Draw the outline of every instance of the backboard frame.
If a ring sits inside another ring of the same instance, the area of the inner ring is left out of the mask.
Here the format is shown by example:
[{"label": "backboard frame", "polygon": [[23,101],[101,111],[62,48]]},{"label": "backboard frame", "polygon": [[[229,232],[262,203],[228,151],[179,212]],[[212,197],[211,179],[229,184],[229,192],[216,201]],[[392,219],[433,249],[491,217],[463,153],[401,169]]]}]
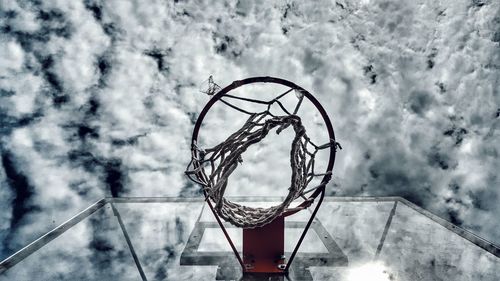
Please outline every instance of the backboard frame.
[{"label": "backboard frame", "polygon": [[[109,205],[121,203],[156,203],[179,202],[198,202],[202,203],[205,199],[202,197],[190,198],[168,197],[107,197],[99,200],[85,209],[34,241],[0,262],[0,275],[55,239],[74,226],[97,211]],[[500,247],[489,241],[469,231],[457,226],[430,212],[425,210],[405,199],[400,197],[325,197],[325,202],[393,202],[396,204],[403,204],[418,212],[433,221],[495,256],[500,259]],[[250,201],[265,201],[263,200],[276,201],[283,199],[280,197],[265,198],[257,197],[232,197],[233,200]],[[390,216],[386,223],[384,233],[390,226]],[[141,272],[141,264],[136,260],[136,265]],[[126,229],[122,227],[123,234],[128,236]],[[134,250],[129,243],[131,254],[134,255]],[[119,212],[114,214],[119,221]],[[379,247],[383,244],[382,238]]]}]

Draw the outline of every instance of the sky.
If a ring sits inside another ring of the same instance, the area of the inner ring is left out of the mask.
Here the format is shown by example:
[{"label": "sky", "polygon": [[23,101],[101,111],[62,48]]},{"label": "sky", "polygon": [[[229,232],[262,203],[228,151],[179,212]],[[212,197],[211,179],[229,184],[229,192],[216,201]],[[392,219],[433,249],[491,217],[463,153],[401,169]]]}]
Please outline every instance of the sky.
[{"label": "sky", "polygon": [[[183,173],[189,161],[191,134],[197,115],[209,98],[200,92],[200,86],[211,75],[220,86],[251,76],[273,76],[290,80],[311,92],[324,106],[332,120],[337,138],[343,148],[337,155],[333,179],[327,187],[329,196],[401,196],[428,210],[493,242],[500,245],[500,179],[498,175],[500,144],[500,2],[493,0],[313,1],[16,1],[0,0],[0,207],[0,260],[104,196],[200,196],[200,188],[188,181]],[[271,181],[288,176],[287,155],[268,157],[243,167],[232,179],[234,186],[244,186],[249,181],[270,180],[262,192],[271,192]],[[210,133],[222,140],[231,133],[232,119],[214,114]],[[306,117],[311,134],[322,129]],[[275,169],[269,176],[258,177],[271,168]],[[286,136],[275,142],[288,145]]]}]

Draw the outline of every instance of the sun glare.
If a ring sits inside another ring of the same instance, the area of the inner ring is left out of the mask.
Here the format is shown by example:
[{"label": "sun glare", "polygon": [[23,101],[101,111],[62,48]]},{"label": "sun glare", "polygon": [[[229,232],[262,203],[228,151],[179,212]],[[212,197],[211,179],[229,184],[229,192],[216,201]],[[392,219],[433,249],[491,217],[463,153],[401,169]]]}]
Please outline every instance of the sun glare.
[{"label": "sun glare", "polygon": [[388,271],[386,267],[382,263],[378,262],[369,263],[350,269],[347,276],[347,281],[395,281],[395,280]]}]

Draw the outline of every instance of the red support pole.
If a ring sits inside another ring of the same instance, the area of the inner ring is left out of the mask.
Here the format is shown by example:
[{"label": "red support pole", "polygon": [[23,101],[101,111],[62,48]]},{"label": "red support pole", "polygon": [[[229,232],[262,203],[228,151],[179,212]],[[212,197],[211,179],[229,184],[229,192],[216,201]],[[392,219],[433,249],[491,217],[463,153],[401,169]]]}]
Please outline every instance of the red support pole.
[{"label": "red support pole", "polygon": [[250,229],[243,229],[243,253],[244,273],[284,273],[285,266],[284,247],[284,216],[279,216],[268,224],[261,227]]}]

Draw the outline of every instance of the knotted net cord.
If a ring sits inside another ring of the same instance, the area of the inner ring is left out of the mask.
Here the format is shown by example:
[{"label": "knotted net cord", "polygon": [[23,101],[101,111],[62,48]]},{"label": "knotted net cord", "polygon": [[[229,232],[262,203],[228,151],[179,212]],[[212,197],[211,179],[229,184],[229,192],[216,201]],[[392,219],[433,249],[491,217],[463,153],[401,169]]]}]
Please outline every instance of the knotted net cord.
[{"label": "knotted net cord", "polygon": [[221,89],[221,88],[218,84],[214,82],[213,77],[211,74],[208,79],[203,82],[204,85],[206,82],[206,86],[205,89],[200,89],[200,93],[201,92],[210,96],[214,95],[215,93]]},{"label": "knotted net cord", "polygon": [[[271,101],[263,101],[239,97],[226,94],[225,97],[239,99],[251,102],[267,104],[267,110],[257,113],[249,112],[221,99],[223,103],[250,116],[241,128],[231,135],[223,142],[211,148],[201,149],[196,142],[192,142],[192,158],[185,172],[191,180],[201,185],[208,199],[214,202],[216,211],[220,217],[238,227],[249,228],[259,227],[271,222],[278,216],[285,212],[292,202],[300,197],[307,201],[306,194],[326,185],[330,178],[331,172],[321,174],[315,173],[315,157],[318,151],[336,144],[333,140],[326,144],[319,146],[313,143],[308,136],[299,116],[295,115],[302,101],[303,96],[299,96],[299,101],[293,113],[288,112],[279,99],[293,90],[291,89]],[[291,126],[296,134],[291,144],[290,157],[290,165],[292,169],[292,176],[288,195],[281,204],[267,208],[249,207],[227,200],[224,196],[228,183],[228,179],[231,174],[243,160],[242,155],[250,145],[257,143],[264,139],[271,130],[275,128],[277,134]],[[314,177],[328,175],[321,184],[307,190],[305,189]],[[273,115],[270,111],[271,106],[274,102],[278,104],[286,114],[282,116]]]}]

